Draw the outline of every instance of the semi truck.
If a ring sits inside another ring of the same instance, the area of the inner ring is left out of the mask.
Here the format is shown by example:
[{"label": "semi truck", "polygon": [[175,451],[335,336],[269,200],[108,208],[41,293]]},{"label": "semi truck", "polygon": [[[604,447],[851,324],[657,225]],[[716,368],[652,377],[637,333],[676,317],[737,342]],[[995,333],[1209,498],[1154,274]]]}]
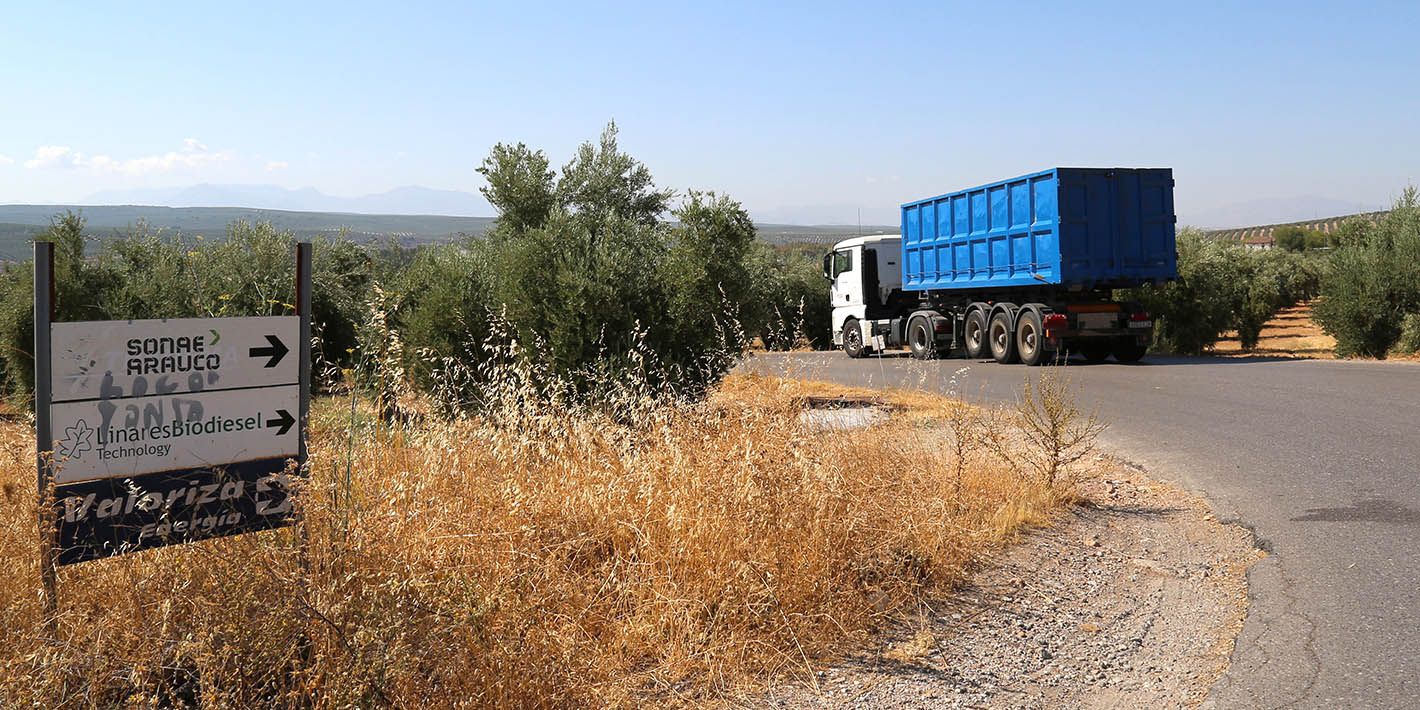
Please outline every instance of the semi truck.
[{"label": "semi truck", "polygon": [[1076,354],[1096,363],[1111,357],[1126,364],[1141,360],[1153,338],[1153,321],[1140,305],[1115,299],[1115,290],[1165,282],[1177,277],[1172,169],[1165,168],[1051,168],[1023,176],[901,204],[901,233],[862,236],[838,242],[823,260],[824,276],[831,281],[833,343],[854,359],[905,346],[916,359],[933,359],[961,351],[966,358],[1035,365]]}]

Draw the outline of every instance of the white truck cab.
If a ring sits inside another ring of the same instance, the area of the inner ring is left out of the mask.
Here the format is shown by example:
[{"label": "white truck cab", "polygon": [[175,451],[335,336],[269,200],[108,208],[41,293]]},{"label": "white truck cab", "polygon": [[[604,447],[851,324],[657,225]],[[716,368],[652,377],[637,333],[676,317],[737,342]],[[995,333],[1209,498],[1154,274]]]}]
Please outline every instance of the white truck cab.
[{"label": "white truck cab", "polygon": [[833,308],[832,317],[833,343],[844,347],[846,336],[849,353],[866,349],[882,350],[884,345],[874,342],[873,321],[891,317],[899,311],[903,300],[900,263],[901,255],[900,234],[880,234],[857,237],[838,242],[824,258],[824,277],[830,280],[830,295]]}]

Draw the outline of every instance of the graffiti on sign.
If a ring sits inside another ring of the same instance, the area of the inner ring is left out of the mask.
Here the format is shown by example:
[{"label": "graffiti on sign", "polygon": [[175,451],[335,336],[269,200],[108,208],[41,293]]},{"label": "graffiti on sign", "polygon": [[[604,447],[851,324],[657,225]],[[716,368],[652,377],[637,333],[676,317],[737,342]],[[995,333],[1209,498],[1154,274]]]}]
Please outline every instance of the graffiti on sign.
[{"label": "graffiti on sign", "polygon": [[52,327],[53,363],[51,373],[53,402],[121,398],[295,384],[299,378],[298,358],[287,355],[299,339],[299,316],[54,323]]}]

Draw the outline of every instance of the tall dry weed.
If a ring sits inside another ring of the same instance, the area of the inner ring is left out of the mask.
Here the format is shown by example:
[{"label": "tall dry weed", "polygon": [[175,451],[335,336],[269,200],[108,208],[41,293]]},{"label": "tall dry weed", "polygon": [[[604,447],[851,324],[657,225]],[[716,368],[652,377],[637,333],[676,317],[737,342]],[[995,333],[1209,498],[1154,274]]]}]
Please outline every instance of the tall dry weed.
[{"label": "tall dry weed", "polygon": [[707,400],[676,400],[634,378],[602,383],[600,407],[576,404],[528,360],[494,354],[477,375],[481,405],[466,415],[387,421],[374,404],[330,397],[314,407],[311,478],[301,496],[304,531],[284,530],[168,548],[62,569],[57,637],[47,637],[38,593],[31,436],[23,424],[6,425],[0,508],[0,556],[10,571],[0,582],[0,705],[58,707],[288,707],[617,706],[714,698],[778,676],[811,678],[815,664],[867,641],[876,627],[960,581],[969,563],[1026,523],[1045,521],[1063,498],[1047,479],[1014,471],[974,445],[943,445],[942,434],[967,442],[966,433],[891,422],[852,434],[817,429],[800,417],[804,402],[794,382],[736,376]]}]

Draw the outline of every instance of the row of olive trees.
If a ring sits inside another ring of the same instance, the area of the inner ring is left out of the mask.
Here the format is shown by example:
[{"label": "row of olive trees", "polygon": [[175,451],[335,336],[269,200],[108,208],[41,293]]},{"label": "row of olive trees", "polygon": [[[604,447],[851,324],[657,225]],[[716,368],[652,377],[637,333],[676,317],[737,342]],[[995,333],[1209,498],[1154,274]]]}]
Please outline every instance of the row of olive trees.
[{"label": "row of olive trees", "polygon": [[1132,289],[1124,293],[1125,298],[1142,303],[1155,318],[1155,347],[1182,354],[1200,354],[1214,345],[1226,331],[1236,330],[1243,350],[1251,350],[1256,346],[1262,328],[1280,309],[1315,296],[1321,287],[1325,264],[1321,254],[1280,250],[1254,251],[1237,244],[1210,239],[1197,230],[1186,227],[1177,237],[1178,279],[1162,285]]}]

